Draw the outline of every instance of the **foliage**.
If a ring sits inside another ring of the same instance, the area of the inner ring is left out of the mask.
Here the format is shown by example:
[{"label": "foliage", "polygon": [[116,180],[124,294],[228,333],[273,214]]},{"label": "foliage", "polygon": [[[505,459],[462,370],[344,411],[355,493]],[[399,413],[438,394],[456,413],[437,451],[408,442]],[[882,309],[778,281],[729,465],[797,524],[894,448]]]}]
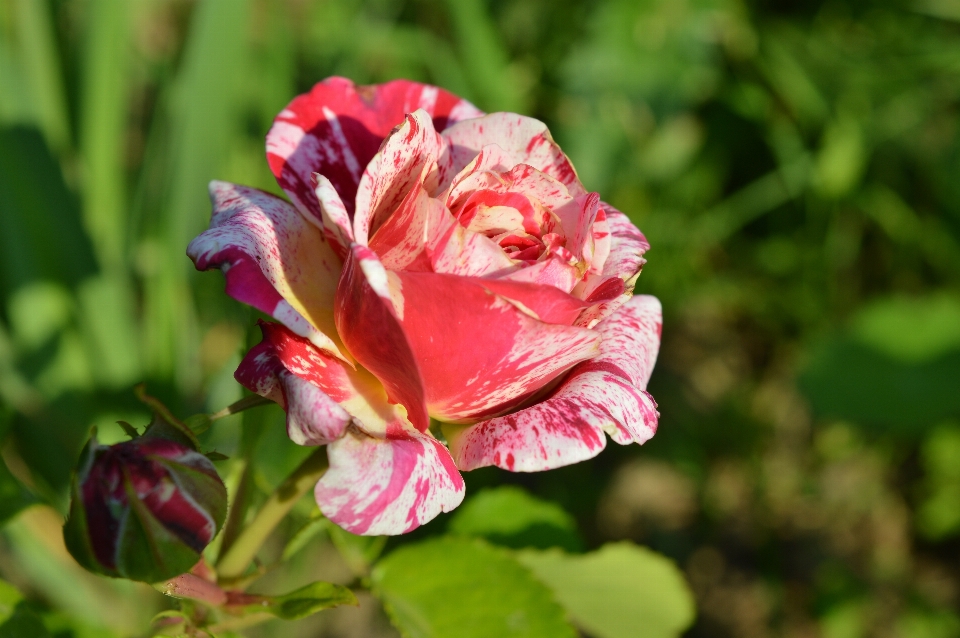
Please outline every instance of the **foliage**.
[{"label": "foliage", "polygon": [[[148,589],[86,575],[64,554],[57,521],[67,510],[70,472],[92,425],[106,444],[124,440],[117,419],[140,424],[150,416],[129,390],[141,380],[177,414],[212,413],[242,397],[231,376],[256,317],[224,296],[217,276],[196,277],[182,251],[207,221],[206,181],[217,177],[278,192],[263,159],[262,140],[272,118],[293,95],[334,72],[365,83],[400,77],[436,82],[489,110],[516,109],[545,120],[590,187],[633,218],[653,244],[637,291],[660,296],[665,310],[663,350],[650,387],[663,413],[658,435],[641,449],[609,449],[595,461],[537,476],[478,470],[467,475],[469,497],[461,512],[397,541],[356,541],[318,525],[286,545],[312,519],[309,498],[299,503],[260,555],[262,593],[288,592],[319,579],[356,586],[361,603],[292,623],[281,635],[394,635],[363,583],[383,592],[390,565],[445,547],[465,547],[463,561],[482,554],[520,571],[514,548],[558,546],[598,561],[622,540],[638,541],[676,561],[690,582],[699,610],[691,636],[952,636],[958,628],[957,475],[960,273],[960,148],[957,125],[960,14],[952,2],[667,0],[385,0],[312,2],[249,0],[13,0],[0,4],[0,423],[3,462],[0,466],[0,574],[23,591],[6,623],[29,611],[58,636],[141,635],[169,601]],[[210,552],[230,543],[246,518],[309,452],[286,442],[278,409],[267,408],[221,419],[200,436],[202,446],[230,456],[217,466],[239,503]],[[424,613],[453,613],[458,607],[419,598],[439,581],[390,594]],[[601,637],[602,628],[573,606],[566,607],[574,621]],[[506,508],[498,526],[483,518],[494,505]],[[533,493],[481,491],[508,483]],[[269,622],[244,635],[278,635]]]}]

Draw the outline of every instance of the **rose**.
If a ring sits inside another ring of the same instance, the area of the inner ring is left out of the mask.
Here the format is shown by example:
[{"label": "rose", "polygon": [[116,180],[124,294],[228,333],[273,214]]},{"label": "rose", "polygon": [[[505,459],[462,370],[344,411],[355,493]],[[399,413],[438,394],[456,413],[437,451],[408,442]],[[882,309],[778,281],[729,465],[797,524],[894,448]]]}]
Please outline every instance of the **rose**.
[{"label": "rose", "polygon": [[[222,268],[230,295],[273,316],[280,323],[262,323],[263,341],[249,352],[235,374],[245,387],[286,407],[288,435],[300,445],[327,445],[330,467],[314,491],[321,512],[346,529],[363,535],[406,532],[461,503],[464,487],[459,471],[493,464],[512,471],[540,471],[592,458],[605,447],[605,432],[618,443],[643,442],[654,434],[659,414],[646,386],[659,346],[660,308],[655,297],[630,296],[649,244],[626,217],[583,188],[572,165],[539,121],[511,113],[483,114],[469,103],[435,87],[404,81],[360,88],[341,78],[330,78],[294,100],[278,116],[267,137],[267,158],[276,178],[295,206],[257,190],[220,182],[210,185],[214,210],[210,229],[193,241],[187,251],[199,269]],[[434,437],[429,419],[440,422],[450,450]]]},{"label": "rose", "polygon": [[83,450],[73,486],[70,515],[64,526],[64,540],[71,553],[81,565],[93,572],[145,582],[154,582],[183,573],[197,563],[203,550],[212,540],[225,520],[227,505],[226,490],[211,461],[194,447],[187,438],[160,432],[162,425],[131,441],[108,446],[100,445],[93,436]]}]

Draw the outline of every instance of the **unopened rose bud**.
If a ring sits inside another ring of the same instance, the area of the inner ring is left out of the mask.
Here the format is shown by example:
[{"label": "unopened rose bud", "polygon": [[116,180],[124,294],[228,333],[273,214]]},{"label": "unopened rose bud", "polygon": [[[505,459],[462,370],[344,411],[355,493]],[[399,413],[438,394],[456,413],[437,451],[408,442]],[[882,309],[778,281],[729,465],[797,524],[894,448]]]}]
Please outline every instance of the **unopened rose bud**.
[{"label": "unopened rose bud", "polygon": [[196,563],[223,523],[226,511],[226,490],[211,461],[187,443],[148,435],[111,446],[103,446],[93,437],[84,449],[74,482],[70,515],[64,529],[65,542],[73,557],[89,570],[107,575],[147,582],[156,582],[186,572]]}]

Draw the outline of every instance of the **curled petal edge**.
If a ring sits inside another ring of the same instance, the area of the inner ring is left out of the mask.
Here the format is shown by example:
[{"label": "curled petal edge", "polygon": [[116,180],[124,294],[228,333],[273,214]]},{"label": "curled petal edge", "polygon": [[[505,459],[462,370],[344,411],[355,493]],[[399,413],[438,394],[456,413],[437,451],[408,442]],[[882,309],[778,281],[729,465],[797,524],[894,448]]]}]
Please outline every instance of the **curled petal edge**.
[{"label": "curled petal edge", "polygon": [[575,367],[557,389],[543,401],[523,410],[468,426],[444,425],[443,430],[458,467],[464,471],[492,465],[511,471],[533,472],[551,469],[579,462],[596,456],[606,445],[605,433],[618,444],[643,443],[655,434],[659,418],[655,401],[645,388],[656,359],[660,341],[661,311],[659,301],[650,296],[637,296],[597,327],[603,336],[600,355]]},{"label": "curled petal edge", "polygon": [[330,467],[316,485],[315,498],[322,513],[345,530],[360,535],[395,535],[409,532],[444,512],[452,511],[462,502],[465,490],[463,480],[446,448],[427,433],[404,431],[400,436],[384,438],[371,437],[351,427],[342,438],[327,447]]}]

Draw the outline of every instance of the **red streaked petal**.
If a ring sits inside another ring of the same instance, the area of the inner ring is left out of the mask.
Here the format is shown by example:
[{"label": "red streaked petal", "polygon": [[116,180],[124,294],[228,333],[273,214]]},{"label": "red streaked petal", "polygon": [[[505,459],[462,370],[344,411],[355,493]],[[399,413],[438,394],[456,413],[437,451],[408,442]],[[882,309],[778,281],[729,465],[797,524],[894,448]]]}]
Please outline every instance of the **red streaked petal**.
[{"label": "red streaked petal", "polygon": [[551,137],[546,125],[535,119],[512,113],[495,113],[454,124],[441,133],[452,145],[449,163],[457,173],[468,165],[485,145],[497,144],[509,159],[509,166],[527,164],[559,180],[570,189],[571,196],[579,196],[585,192],[570,161]]},{"label": "red streaked petal", "polygon": [[422,108],[432,117],[435,128],[439,131],[456,122],[483,114],[473,105],[450,93],[436,87],[405,80],[398,80],[379,85],[359,86],[344,78],[331,77],[315,85],[310,92],[298,96],[278,115],[267,137],[267,154],[268,162],[278,182],[300,210],[322,221],[319,205],[314,193],[312,174],[319,173],[327,177],[344,203],[348,212],[352,215],[358,185],[364,169],[393,128],[402,123],[405,115]]},{"label": "red streaked petal", "polygon": [[210,193],[213,204],[211,227],[191,242],[186,251],[200,271],[220,267],[226,278],[226,291],[230,296],[276,318],[297,334],[309,338],[314,344],[342,358],[347,357],[336,332],[332,310],[334,295],[341,271],[341,261],[325,240],[321,232],[285,201],[256,189],[215,181],[210,183]]},{"label": "red streaked petal", "polygon": [[316,183],[315,194],[319,203],[322,221],[321,227],[328,242],[341,259],[345,258],[351,244],[354,240],[352,222],[344,204],[329,179],[316,172],[313,176]]},{"label": "red streaked petal", "polygon": [[315,487],[315,498],[323,514],[349,532],[364,535],[394,535],[408,532],[433,519],[441,512],[449,512],[461,504],[464,494],[464,483],[446,448],[427,434],[405,432],[403,436],[385,439],[369,437],[359,432],[349,431],[345,436],[328,447],[330,467]]},{"label": "red streaked petal", "polygon": [[[592,357],[597,353],[599,334],[585,329],[544,323],[533,318],[502,297],[491,293],[484,285],[486,280],[420,272],[395,273],[398,295],[402,300],[396,311],[421,373],[430,415],[446,421],[468,420],[495,413],[536,392],[576,363]],[[347,340],[347,345],[362,364],[362,359]]]},{"label": "red streaked petal", "polygon": [[410,422],[421,432],[425,432],[429,424],[424,396],[424,388],[418,364],[400,322],[403,314],[402,308],[405,303],[402,291],[391,285],[387,272],[371,249],[354,243],[345,265],[335,301],[335,319],[340,334],[347,349],[368,370],[381,381],[391,401],[401,404],[406,408]]},{"label": "red streaked petal", "polygon": [[260,322],[264,340],[248,352],[235,374],[236,380],[253,392],[279,403],[287,412],[288,435],[300,445],[317,445],[326,443],[342,436],[348,422],[372,436],[386,436],[388,430],[412,428],[405,420],[404,407],[389,402],[384,388],[374,376],[362,368],[354,369],[333,358],[279,324]]},{"label": "red streaked petal", "polygon": [[465,470],[491,465],[514,471],[542,471],[578,462],[597,455],[604,447],[603,431],[620,444],[645,442],[655,433],[659,417],[656,404],[645,389],[656,359],[660,339],[661,313],[659,300],[649,296],[636,296],[596,328],[603,338],[599,356],[576,366],[558,388],[546,399],[526,409],[469,426],[445,426],[444,431],[458,467]]},{"label": "red streaked petal", "polygon": [[602,272],[589,274],[573,291],[574,295],[589,299],[595,296],[600,289],[611,286],[611,280],[620,279],[625,283],[624,294],[617,298],[610,300],[605,299],[590,308],[585,309],[574,325],[591,327],[613,313],[630,299],[636,279],[646,261],[642,256],[650,247],[642,232],[621,212],[601,201],[600,207],[609,236],[608,255],[604,261]]},{"label": "red streaked petal", "polygon": [[432,162],[424,166],[419,179],[409,191],[403,201],[394,213],[386,219],[369,241],[369,247],[376,253],[387,270],[432,270],[428,250],[439,242],[455,222],[450,214],[439,200],[431,198],[422,185],[429,171],[437,165]]},{"label": "red streaked petal", "polygon": [[554,254],[530,266],[513,271],[509,271],[500,278],[506,280],[531,283],[554,287],[568,293],[574,291],[581,277],[576,267],[568,263],[559,256]]},{"label": "red streaked petal", "polygon": [[263,341],[248,352],[235,373],[236,380],[249,390],[279,403],[287,412],[287,434],[295,444],[310,446],[326,444],[342,436],[351,416],[338,402],[351,398],[355,392],[349,377],[351,370],[340,361],[315,348],[313,344],[277,324],[261,322],[260,326],[264,336]]},{"label": "red streaked petal", "polygon": [[457,222],[445,207],[442,222],[444,231],[436,242],[427,248],[433,272],[466,277],[496,277],[519,271],[521,267],[512,260],[497,243],[484,235],[470,231]]},{"label": "red streaked petal", "polygon": [[537,319],[547,324],[571,325],[585,307],[591,304],[553,287],[525,282],[519,282],[506,279],[485,279],[480,282],[484,288],[514,303],[522,310]]},{"label": "red streaked petal", "polygon": [[422,178],[421,173],[426,165],[435,163],[443,152],[445,142],[435,130],[429,114],[421,109],[407,115],[402,125],[398,126],[384,141],[377,153],[369,162],[360,180],[356,198],[356,211],[354,219],[354,229],[357,242],[366,245],[369,238],[395,210]]},{"label": "red streaked petal", "polygon": [[555,396],[522,411],[488,420],[469,426],[443,425],[443,431],[449,443],[451,452],[458,467],[465,471],[493,465],[509,471],[522,472],[542,471],[577,463],[594,457],[604,449],[606,441],[603,430],[594,423],[600,419],[582,405],[582,401],[561,396]]}]

